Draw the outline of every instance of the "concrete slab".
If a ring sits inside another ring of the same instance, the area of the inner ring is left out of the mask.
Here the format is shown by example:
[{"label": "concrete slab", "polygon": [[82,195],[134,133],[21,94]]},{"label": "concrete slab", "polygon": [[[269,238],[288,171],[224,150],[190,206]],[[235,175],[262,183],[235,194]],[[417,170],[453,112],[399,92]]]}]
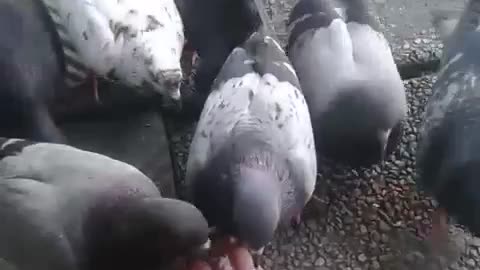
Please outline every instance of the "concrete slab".
[{"label": "concrete slab", "polygon": [[72,145],[79,148],[103,154],[130,164],[136,167],[152,179],[157,185],[165,197],[175,197],[175,190],[170,150],[162,117],[156,112],[152,111],[148,112],[115,114],[109,117],[97,118],[93,120],[87,119],[83,121],[68,122],[60,125]]}]

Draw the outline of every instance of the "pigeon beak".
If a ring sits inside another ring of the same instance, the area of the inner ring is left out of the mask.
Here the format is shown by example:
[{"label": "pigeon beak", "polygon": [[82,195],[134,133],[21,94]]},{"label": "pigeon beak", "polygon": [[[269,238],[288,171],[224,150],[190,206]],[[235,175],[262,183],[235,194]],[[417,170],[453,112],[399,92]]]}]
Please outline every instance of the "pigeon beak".
[{"label": "pigeon beak", "polygon": [[187,255],[178,259],[175,265],[174,269],[179,270],[208,270],[210,269],[208,264],[209,256],[211,245],[211,240],[207,238],[207,241],[193,250]]},{"label": "pigeon beak", "polygon": [[162,98],[162,108],[170,110],[177,113],[181,112],[183,108],[183,103],[181,98],[177,99],[174,99],[168,96],[166,96]]},{"label": "pigeon beak", "polygon": [[[251,253],[251,249],[244,243],[243,243],[236,238],[228,235],[224,235],[214,240],[212,246],[210,254],[211,258],[215,258],[227,256],[230,263],[232,269],[239,270],[251,270],[255,264],[252,257]],[[252,252],[260,255],[263,251],[263,247],[261,250],[256,250]]]},{"label": "pigeon beak", "polygon": [[207,239],[207,241],[192,251],[189,257],[190,258],[194,260],[208,260],[211,247],[211,240],[209,239]]},{"label": "pigeon beak", "polygon": [[254,250],[250,249],[250,252],[252,256],[253,261],[255,268],[258,268],[260,262],[260,258],[263,256],[264,248],[264,247],[261,248],[257,250]]},{"label": "pigeon beak", "polygon": [[202,244],[200,248],[203,250],[209,250],[211,246],[211,241],[210,239],[206,239],[208,240],[203,244]]}]

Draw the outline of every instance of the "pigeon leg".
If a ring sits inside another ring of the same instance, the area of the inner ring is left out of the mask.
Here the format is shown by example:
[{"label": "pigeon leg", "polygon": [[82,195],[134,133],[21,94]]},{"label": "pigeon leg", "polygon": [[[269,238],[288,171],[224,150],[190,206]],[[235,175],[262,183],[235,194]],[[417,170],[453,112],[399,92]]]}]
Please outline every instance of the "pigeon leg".
[{"label": "pigeon leg", "polygon": [[95,74],[93,72],[89,75],[92,83],[93,93],[95,101],[98,104],[102,104],[99,97],[98,90],[98,82]]},{"label": "pigeon leg", "polygon": [[447,243],[448,239],[448,215],[445,209],[441,208],[437,208],[434,212],[432,218],[432,229],[429,236],[427,238],[428,242],[434,250],[438,251],[443,246]]},{"label": "pigeon leg", "polygon": [[298,214],[293,217],[292,217],[291,221],[291,225],[294,230],[298,231],[300,229],[301,219],[301,214]]},{"label": "pigeon leg", "polygon": [[183,51],[182,62],[185,64],[184,69],[184,73],[188,75],[189,74],[192,72],[193,66],[195,62],[196,56],[196,51],[192,48],[188,42],[187,42],[184,47]]},{"label": "pigeon leg", "polygon": [[311,199],[310,200],[312,203],[322,205],[326,204],[326,201],[322,199],[321,199],[316,195],[312,195]]}]

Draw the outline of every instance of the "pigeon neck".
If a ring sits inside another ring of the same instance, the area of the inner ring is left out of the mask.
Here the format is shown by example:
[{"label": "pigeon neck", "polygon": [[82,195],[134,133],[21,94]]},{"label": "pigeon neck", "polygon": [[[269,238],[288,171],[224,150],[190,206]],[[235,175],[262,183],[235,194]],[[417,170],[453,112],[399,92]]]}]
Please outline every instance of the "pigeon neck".
[{"label": "pigeon neck", "polygon": [[247,243],[249,247],[256,250],[261,248],[271,241],[280,219],[281,209],[281,191],[280,182],[275,172],[267,171],[256,168],[246,167],[241,167],[235,177],[235,184],[233,213],[234,231],[241,241]]},{"label": "pigeon neck", "polygon": [[235,162],[241,163],[244,166],[261,169],[275,169],[278,159],[277,157],[279,153],[277,153],[272,145],[274,137],[267,134],[272,134],[261,129],[261,125],[257,125],[250,123],[240,123],[234,128],[235,135],[232,140],[232,149],[227,149],[227,156],[230,156],[232,151],[236,157]]},{"label": "pigeon neck", "polygon": [[238,147],[236,153],[238,155],[236,161],[236,165],[240,168],[247,168],[255,170],[262,171],[265,173],[271,174],[272,178],[277,179],[282,179],[287,176],[286,165],[284,161],[279,157],[280,153],[276,152],[271,145],[265,142],[261,143],[243,144],[242,143],[242,147]]}]

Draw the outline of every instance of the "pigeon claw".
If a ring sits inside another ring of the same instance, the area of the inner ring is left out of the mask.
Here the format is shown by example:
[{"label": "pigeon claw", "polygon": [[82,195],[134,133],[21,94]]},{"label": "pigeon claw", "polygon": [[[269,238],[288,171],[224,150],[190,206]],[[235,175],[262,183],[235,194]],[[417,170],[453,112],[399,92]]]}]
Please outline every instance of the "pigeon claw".
[{"label": "pigeon claw", "polygon": [[301,219],[301,215],[299,214],[292,217],[291,222],[291,226],[293,229],[298,231],[300,229]]},{"label": "pigeon claw", "polygon": [[93,90],[93,94],[95,102],[99,105],[103,104],[102,103],[99,96],[98,87],[98,82],[95,74],[91,73],[93,74],[90,74],[92,85]]}]

